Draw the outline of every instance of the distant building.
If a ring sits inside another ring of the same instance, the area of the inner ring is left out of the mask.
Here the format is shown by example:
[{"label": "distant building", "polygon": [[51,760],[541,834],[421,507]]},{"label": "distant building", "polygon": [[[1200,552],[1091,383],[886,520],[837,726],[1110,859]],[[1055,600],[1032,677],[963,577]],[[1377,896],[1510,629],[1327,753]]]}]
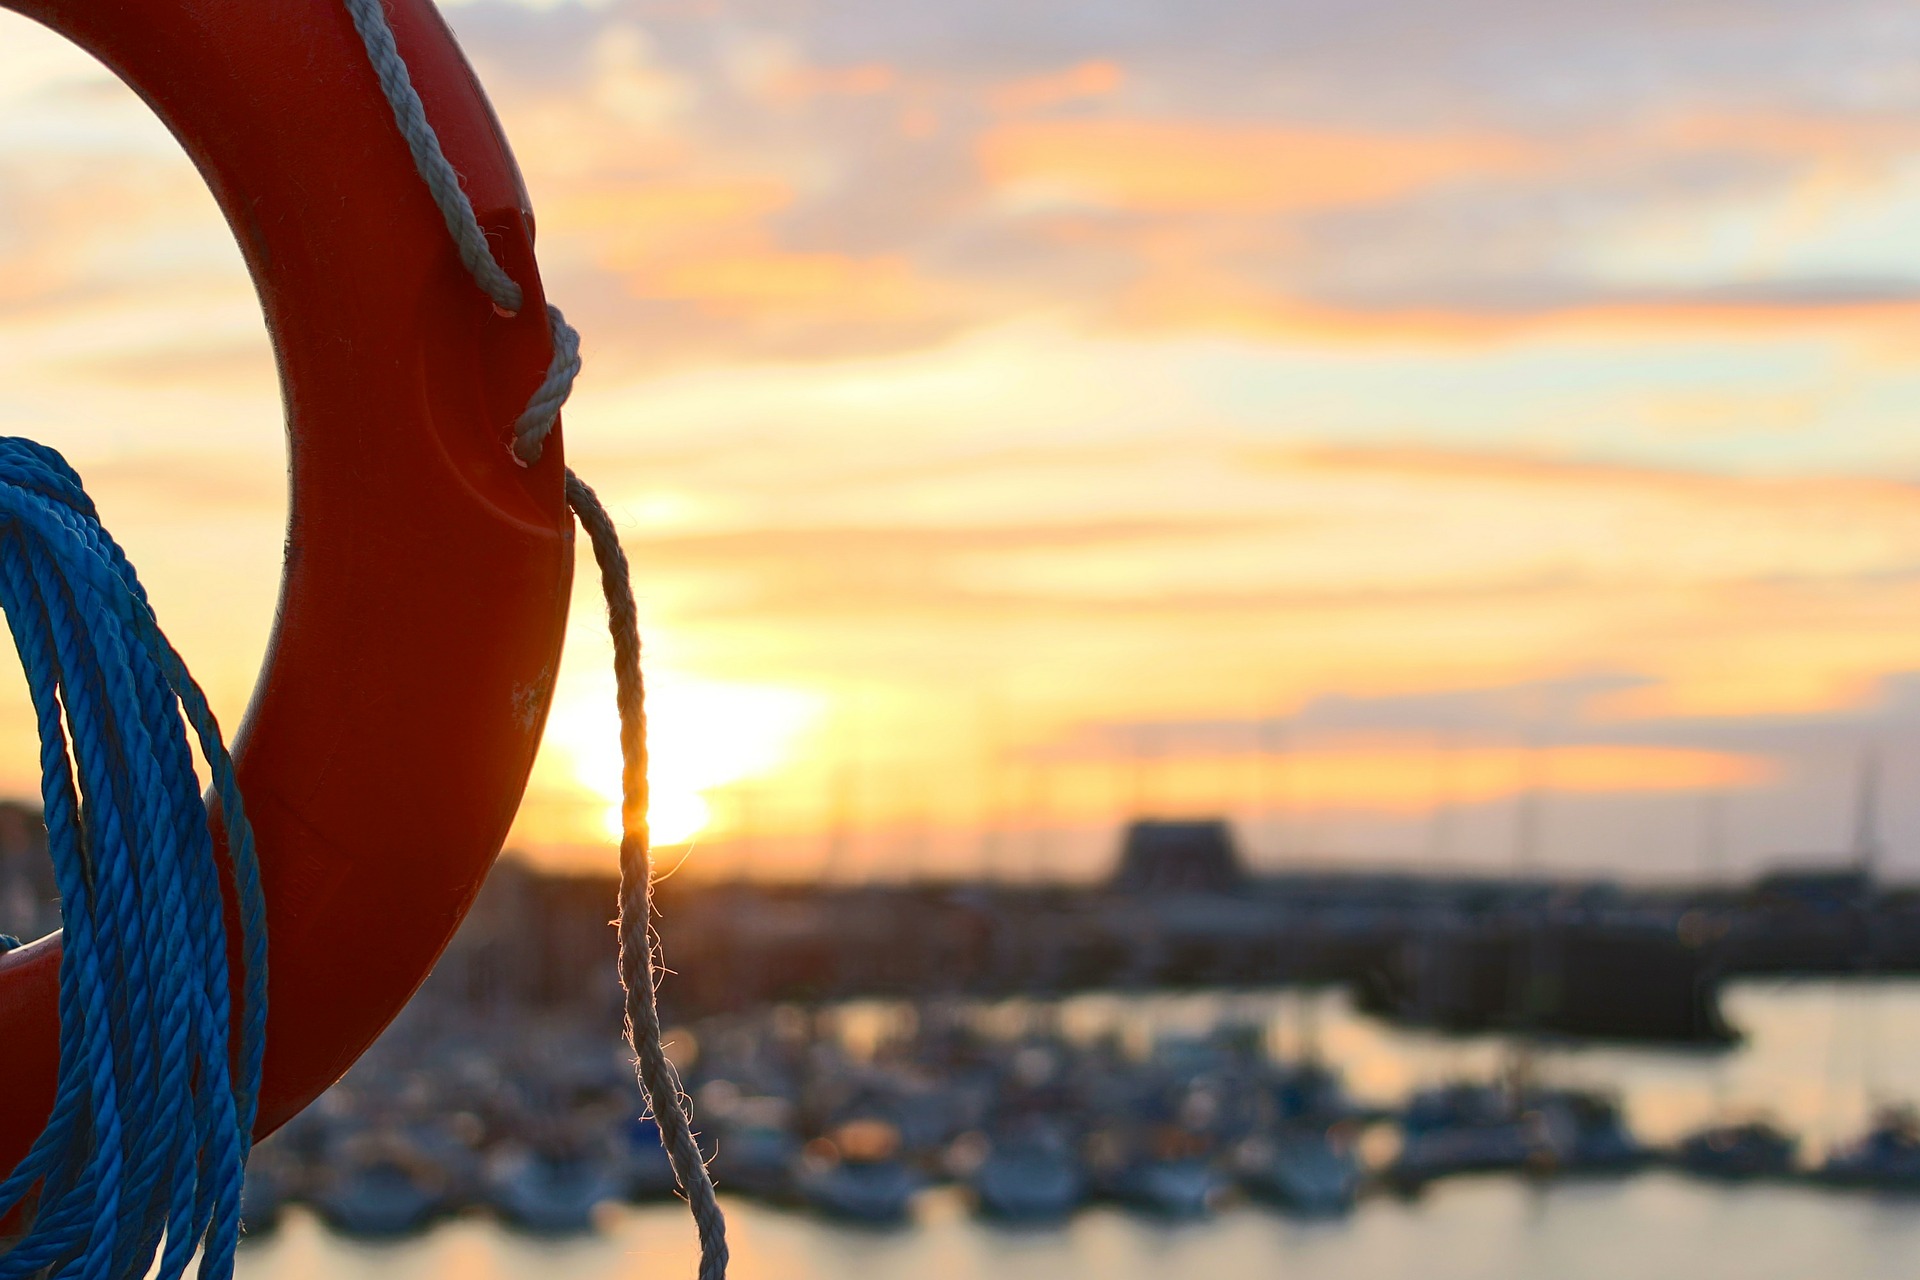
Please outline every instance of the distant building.
[{"label": "distant building", "polygon": [[1232,893],[1245,887],[1248,878],[1236,851],[1228,824],[1220,820],[1177,821],[1139,820],[1128,825],[1118,866],[1110,886],[1116,892],[1140,895],[1176,893]]},{"label": "distant building", "polygon": [[1790,905],[1804,908],[1827,909],[1852,906],[1870,900],[1878,890],[1871,871],[1862,867],[1805,865],[1779,867],[1766,873],[1753,882],[1752,897],[1760,904]]},{"label": "distant building", "polygon": [[540,870],[512,853],[506,853],[496,863],[428,982],[425,1000],[461,1004],[484,1013],[528,1007],[555,1008],[570,1006],[610,1012],[621,1008],[616,966],[616,937],[611,921],[619,893],[614,876],[566,874]]}]

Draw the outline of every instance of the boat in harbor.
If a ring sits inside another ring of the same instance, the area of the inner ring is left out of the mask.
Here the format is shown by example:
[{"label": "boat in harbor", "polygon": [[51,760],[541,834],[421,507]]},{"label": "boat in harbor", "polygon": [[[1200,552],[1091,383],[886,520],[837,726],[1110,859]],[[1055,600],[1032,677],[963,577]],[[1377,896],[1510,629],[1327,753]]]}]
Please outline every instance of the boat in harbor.
[{"label": "boat in harbor", "polygon": [[720,1128],[710,1169],[719,1188],[773,1201],[784,1201],[792,1198],[794,1168],[803,1146],[790,1127],[772,1119],[757,1119],[738,1113]]},{"label": "boat in harbor", "polygon": [[617,1141],[615,1162],[622,1196],[629,1201],[640,1202],[670,1198],[675,1193],[678,1183],[662,1141],[657,1122],[648,1116],[628,1119]]},{"label": "boat in harbor", "polygon": [[1401,1116],[1402,1148],[1385,1173],[1400,1188],[1413,1191],[1436,1179],[1460,1173],[1526,1170],[1541,1147],[1536,1122],[1518,1109],[1509,1090],[1490,1084],[1458,1082],[1415,1093]]},{"label": "boat in harbor", "polygon": [[243,1179],[240,1203],[241,1231],[248,1236],[258,1236],[273,1230],[278,1224],[284,1207],[293,1191],[289,1170],[284,1162],[257,1155],[248,1162]]},{"label": "boat in harbor", "polygon": [[1161,1126],[1144,1141],[1129,1141],[1125,1136],[1111,1132],[1096,1134],[1089,1144],[1089,1160],[1095,1189],[1106,1198],[1148,1214],[1169,1219],[1189,1220],[1209,1217],[1231,1185],[1214,1163],[1208,1144],[1202,1136],[1170,1126]]},{"label": "boat in harbor", "polygon": [[342,1234],[367,1238],[388,1238],[412,1234],[429,1226],[448,1205],[434,1172],[397,1156],[382,1153],[350,1161],[334,1169],[311,1200],[326,1224]]},{"label": "boat in harbor", "polygon": [[1743,1181],[1785,1177],[1793,1173],[1799,1140],[1763,1118],[1714,1124],[1684,1138],[1675,1151],[1676,1163],[1689,1174],[1725,1181]]},{"label": "boat in harbor", "polygon": [[590,1146],[564,1150],[529,1147],[512,1147],[496,1152],[487,1164],[486,1195],[489,1205],[506,1224],[518,1230],[541,1235],[584,1234],[593,1231],[598,1206],[619,1198],[622,1188],[615,1170]]},{"label": "boat in harbor", "polygon": [[1301,1060],[1275,1064],[1268,1069],[1266,1095],[1275,1120],[1284,1125],[1326,1127],[1363,1116],[1364,1111],[1346,1091],[1339,1074],[1313,1055]]},{"label": "boat in harbor", "polygon": [[1648,1165],[1656,1153],[1633,1135],[1617,1097],[1597,1090],[1566,1088],[1537,1088],[1526,1091],[1521,1100],[1522,1111],[1533,1119],[1540,1142],[1533,1159],[1538,1172],[1568,1175],[1606,1175],[1630,1173]]},{"label": "boat in harbor", "polygon": [[1364,1178],[1350,1130],[1294,1126],[1250,1140],[1239,1153],[1240,1183],[1254,1197],[1306,1217],[1338,1217],[1351,1211],[1356,1205]]},{"label": "boat in harbor", "polygon": [[1920,1116],[1912,1107],[1884,1107],[1875,1117],[1868,1131],[1857,1140],[1833,1151],[1814,1174],[1816,1180],[1828,1185],[1907,1193],[1920,1193]]},{"label": "boat in harbor", "polygon": [[873,1225],[895,1225],[904,1223],[909,1217],[912,1199],[919,1189],[919,1179],[899,1161],[863,1161],[839,1160],[819,1168],[803,1169],[795,1181],[800,1195],[807,1205],[828,1217]]},{"label": "boat in harbor", "polygon": [[967,1180],[981,1214],[1005,1221],[1026,1222],[1062,1221],[1080,1207],[1088,1193],[1088,1180],[1078,1158],[1066,1142],[1052,1135],[1034,1134],[1010,1138],[994,1143]]},{"label": "boat in harbor", "polygon": [[1147,1157],[1130,1164],[1107,1184],[1108,1195],[1119,1202],[1154,1215],[1174,1219],[1197,1219],[1210,1216],[1226,1187],[1225,1181],[1207,1160],[1196,1157]]},{"label": "boat in harbor", "polygon": [[844,1123],[832,1133],[807,1144],[798,1160],[794,1181],[799,1197],[810,1207],[824,1215],[845,1221],[877,1226],[902,1225],[909,1217],[913,1199],[922,1186],[920,1176],[899,1158],[899,1130],[882,1120],[864,1119]]}]

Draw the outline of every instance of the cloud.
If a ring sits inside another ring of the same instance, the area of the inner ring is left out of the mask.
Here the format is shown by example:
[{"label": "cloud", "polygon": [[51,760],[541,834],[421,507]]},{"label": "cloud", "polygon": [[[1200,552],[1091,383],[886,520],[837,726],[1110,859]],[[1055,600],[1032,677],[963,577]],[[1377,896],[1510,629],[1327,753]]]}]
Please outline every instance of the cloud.
[{"label": "cloud", "polygon": [[[817,482],[823,521],[652,534],[643,545],[658,564],[765,581],[783,596],[803,577],[815,591],[837,581],[861,593],[898,580],[915,608],[939,593],[1032,601],[1037,609],[1231,607],[1236,598],[1256,609],[1561,596],[1578,591],[1884,589],[1920,579],[1920,487],[1905,482],[1841,476],[1731,476],[1528,454],[1409,446],[1253,445],[1227,437],[1182,437],[1110,445],[1103,451],[1015,450],[969,459],[938,458],[874,469],[841,469]],[[991,522],[824,522],[825,511],[960,483],[1003,495],[1032,492],[1035,508]],[[1062,473],[1099,465],[1114,468],[1116,498],[1133,477],[1155,476],[1208,497],[1195,504],[1164,503],[1158,516],[1102,514],[1115,498],[1096,494],[1078,511],[1057,504]],[[658,482],[668,480],[680,464],[662,454],[645,466]],[[727,456],[723,451],[689,454],[685,464],[707,470]],[[1052,501],[1051,517],[1041,521],[1039,501]]]},{"label": "cloud", "polygon": [[820,314],[839,320],[873,321],[910,320],[924,307],[926,290],[905,261],[890,258],[856,259],[837,254],[760,251],[694,261],[666,267],[644,287],[656,296],[692,301],[719,312],[760,316],[783,313]]},{"label": "cloud", "polygon": [[[1877,702],[1889,673],[1920,668],[1920,489],[1891,481],[1816,476],[1743,478],[1517,454],[1473,454],[1407,447],[1266,449],[1190,437],[1112,447],[1102,463],[1115,474],[1079,508],[1063,501],[1073,475],[1051,451],[1012,451],[972,461],[974,479],[1006,505],[990,519],[831,521],[826,513],[872,511],[877,494],[914,509],[913,496],[950,480],[937,460],[800,486],[778,502],[818,501],[812,522],[755,520],[643,535],[633,549],[655,626],[749,674],[769,664],[803,684],[927,689],[930,696],[963,699],[978,688],[1030,688],[1055,717],[1206,715],[1289,714],[1318,733],[1515,734],[1532,727],[1557,742],[1762,753],[1791,744],[1774,731],[1746,739],[1738,726],[1825,715],[1850,724]],[[1148,514],[1133,501],[1103,512],[1136,476],[1202,500]]]},{"label": "cloud", "polygon": [[[1312,797],[1315,808],[1368,810],[1406,815],[1429,813],[1436,801],[1436,781],[1445,788],[1446,803],[1461,806],[1485,805],[1541,789],[1571,795],[1626,795],[1671,792],[1691,793],[1754,789],[1775,781],[1778,769],[1765,758],[1719,751],[1651,746],[1579,745],[1538,748],[1455,746],[1437,760],[1432,745],[1377,744],[1373,746],[1336,746],[1289,751],[1282,764],[1289,788]],[[1217,771],[1224,762],[1196,760],[1187,767]]]},{"label": "cloud", "polygon": [[1527,148],[1517,140],[1492,137],[1416,137],[1114,118],[1008,124],[986,132],[977,143],[982,167],[1007,199],[1052,199],[1141,212],[1236,216],[1375,203],[1440,183],[1516,168],[1528,161]]},{"label": "cloud", "polygon": [[[797,5],[769,0],[474,1],[451,12],[515,142],[536,204],[549,291],[586,330],[589,365],[568,418],[570,456],[633,521],[651,640],[691,668],[916,707],[874,738],[877,758],[946,753],[928,775],[958,775],[957,708],[991,690],[1031,741],[1081,725],[1252,720],[1292,708],[1329,736],[1326,786],[1414,791],[1426,715],[1487,735],[1488,770],[1518,723],[1544,722],[1591,805],[1645,817],[1703,787],[1744,787],[1756,758],[1781,770],[1767,789],[1815,811],[1817,759],[1897,700],[1898,672],[1920,670],[1920,453],[1912,438],[1920,325],[1920,98],[1914,17],[1890,0],[1355,1],[1174,0]],[[279,522],[274,394],[248,282],[195,174],[143,107],[101,72],[0,32],[1,421],[66,446],[129,524],[173,616],[230,665],[210,678],[244,694],[243,651],[269,618]]]},{"label": "cloud", "polygon": [[1021,115],[1113,96],[1123,87],[1126,77],[1122,67],[1110,59],[1090,59],[1059,70],[1014,78],[990,90],[986,99],[992,109],[1002,114]]},{"label": "cloud", "polygon": [[917,6],[911,14],[863,1],[824,12],[736,2],[718,19],[700,5],[631,2],[589,6],[463,5],[453,16],[510,118],[541,208],[552,272],[582,301],[624,372],[696,361],[834,359],[936,345],[964,332],[1037,314],[1067,314],[1114,331],[1356,343],[1511,344],[1542,333],[1842,333],[1883,345],[1913,326],[1920,259],[1895,236],[1849,236],[1847,224],[1891,199],[1915,146],[1920,94],[1899,72],[1898,14],[1877,0],[1725,7],[1453,0],[1441,7],[1380,0],[1326,14],[1305,5],[1172,4],[1048,6],[1044,18],[1007,3]]}]

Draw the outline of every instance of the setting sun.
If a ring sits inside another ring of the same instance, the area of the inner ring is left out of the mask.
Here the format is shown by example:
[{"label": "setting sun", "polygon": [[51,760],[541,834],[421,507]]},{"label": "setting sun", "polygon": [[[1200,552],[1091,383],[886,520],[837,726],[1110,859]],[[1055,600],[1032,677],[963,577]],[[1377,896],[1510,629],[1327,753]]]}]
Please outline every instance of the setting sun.
[{"label": "setting sun", "polygon": [[[798,691],[778,687],[719,682],[660,668],[649,671],[647,705],[650,754],[650,826],[654,842],[661,846],[686,844],[702,833],[713,816],[707,793],[787,766],[799,741],[819,717],[818,700]],[[592,799],[601,827],[593,835],[619,839],[621,763],[611,676],[583,678],[557,700],[549,721],[548,740],[564,760],[570,781]]]}]

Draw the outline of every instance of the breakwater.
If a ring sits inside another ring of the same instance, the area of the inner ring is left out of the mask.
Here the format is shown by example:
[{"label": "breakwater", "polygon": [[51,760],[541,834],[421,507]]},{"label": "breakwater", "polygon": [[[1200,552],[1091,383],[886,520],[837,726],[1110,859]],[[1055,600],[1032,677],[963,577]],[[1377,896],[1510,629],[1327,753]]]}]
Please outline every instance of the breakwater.
[{"label": "breakwater", "polygon": [[[1236,878],[1221,884],[1016,886],[969,882],[814,886],[669,880],[660,886],[660,936],[670,967],[661,998],[682,1019],[785,1002],[814,1003],[869,997],[982,999],[1079,993],[1314,986],[1347,988],[1361,1007],[1389,1020],[1464,1033],[1500,1029],[1601,1039],[1715,1044],[1738,1034],[1718,1007],[1723,984],[1748,975],[1920,974],[1920,890],[1876,885],[1848,876],[1773,877],[1745,885],[1638,887],[1590,881],[1317,871]],[[434,979],[445,997],[477,1005],[609,1002],[613,935],[606,926],[611,878],[551,876],[505,861]]]},{"label": "breakwater", "polygon": [[[1591,1039],[1716,1044],[1738,1035],[1718,1003],[1724,983],[1751,975],[1831,976],[1920,974],[1920,886],[1883,884],[1843,867],[1765,876],[1748,883],[1646,886],[1588,879],[1305,869],[1255,874],[1246,869],[1224,824],[1139,822],[1129,828],[1112,877],[1094,884],[1027,884],[975,881],[806,885],[671,878],[659,885],[659,932],[670,968],[660,991],[667,1010],[681,1020],[784,1003],[816,1004],[857,998],[970,999],[1167,990],[1342,987],[1369,1013],[1399,1023],[1462,1033],[1501,1030]],[[423,997],[452,1009],[613,1008],[613,877],[542,872],[509,855],[501,860]],[[0,930],[30,937],[59,925],[37,812],[24,805],[0,803]]]}]

